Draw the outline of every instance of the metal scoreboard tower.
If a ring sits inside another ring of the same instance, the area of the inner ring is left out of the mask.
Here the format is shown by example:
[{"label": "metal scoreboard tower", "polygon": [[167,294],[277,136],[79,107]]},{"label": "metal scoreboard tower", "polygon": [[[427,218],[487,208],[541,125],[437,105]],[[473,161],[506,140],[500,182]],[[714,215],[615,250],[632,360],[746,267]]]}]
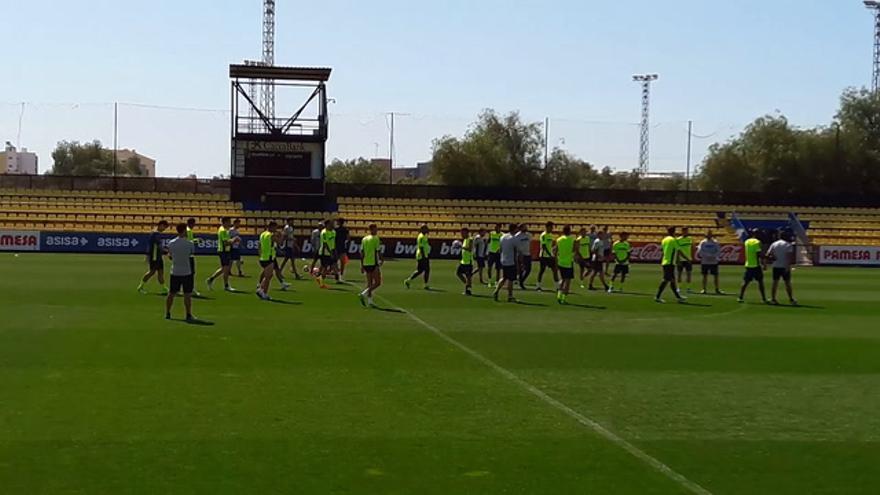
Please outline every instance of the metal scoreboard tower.
[{"label": "metal scoreboard tower", "polygon": [[[230,65],[232,117],[231,126],[231,160],[232,196],[235,201],[264,201],[267,197],[282,196],[324,195],[325,148],[328,135],[327,84],[332,71],[328,68],[281,67],[251,64]],[[300,106],[291,108],[287,117],[268,113],[263,101],[253,99],[257,88],[266,91],[270,90],[274,98],[277,92],[284,102],[290,102],[299,95],[306,100]]]}]

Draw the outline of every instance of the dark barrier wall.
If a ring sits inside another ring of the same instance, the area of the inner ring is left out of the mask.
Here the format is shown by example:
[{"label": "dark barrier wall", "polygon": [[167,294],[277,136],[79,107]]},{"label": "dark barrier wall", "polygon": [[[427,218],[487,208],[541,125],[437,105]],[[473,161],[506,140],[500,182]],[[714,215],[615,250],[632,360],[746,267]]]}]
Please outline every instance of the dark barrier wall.
[{"label": "dark barrier wall", "polygon": [[[307,196],[299,197],[267,196],[262,204],[248,201],[247,207],[251,209],[322,209],[334,211],[338,197],[351,197],[452,199],[562,201],[640,203],[810,206],[845,207],[880,207],[880,196],[864,196],[842,195],[791,196],[750,192],[664,191],[528,188],[459,187],[444,186],[368,184],[364,185],[327,183],[325,197]],[[205,193],[230,195],[231,182],[227,179],[194,179],[107,177],[79,177],[36,175],[0,175],[0,188],[16,188],[78,190],[108,190],[154,192]]]}]

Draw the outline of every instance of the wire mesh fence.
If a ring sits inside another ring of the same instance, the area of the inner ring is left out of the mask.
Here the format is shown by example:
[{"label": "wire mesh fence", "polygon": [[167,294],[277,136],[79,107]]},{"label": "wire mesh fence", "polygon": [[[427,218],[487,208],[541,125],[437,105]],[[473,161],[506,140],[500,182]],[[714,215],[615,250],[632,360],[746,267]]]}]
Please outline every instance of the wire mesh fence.
[{"label": "wire mesh fence", "polygon": [[[59,141],[99,141],[109,148],[113,147],[115,136],[118,148],[134,150],[157,161],[157,175],[168,177],[212,177],[229,175],[230,165],[230,111],[220,108],[188,108],[123,102],[117,103],[26,103],[4,102],[0,104],[0,140],[36,152],[40,160],[40,174],[52,167],[51,152]],[[639,133],[638,121],[600,121],[549,116],[548,121],[548,149],[564,149],[600,168],[607,166],[620,171],[634,170],[638,165]],[[391,112],[348,113],[331,104],[330,113],[330,135],[327,147],[327,158],[388,158],[391,154]],[[431,159],[433,142],[444,136],[463,136],[476,119],[477,115],[429,115],[403,111],[394,113],[394,132],[393,159],[396,167],[410,167]],[[686,172],[688,127],[685,121],[668,122],[659,120],[651,125],[651,172]],[[728,139],[740,131],[741,125],[729,123],[694,122],[691,156],[694,170],[699,165],[711,144]],[[523,115],[523,120],[544,125],[545,116]]]}]

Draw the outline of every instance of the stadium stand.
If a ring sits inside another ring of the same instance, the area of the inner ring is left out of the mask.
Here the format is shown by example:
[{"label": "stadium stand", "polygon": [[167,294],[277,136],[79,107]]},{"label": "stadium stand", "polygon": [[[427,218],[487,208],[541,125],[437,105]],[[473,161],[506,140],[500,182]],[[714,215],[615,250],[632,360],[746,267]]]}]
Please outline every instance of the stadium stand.
[{"label": "stadium stand", "polygon": [[74,191],[39,189],[0,189],[0,229],[82,232],[147,232],[161,219],[177,222],[193,216],[198,222],[197,233],[213,234],[222,216],[242,218],[245,233],[255,233],[270,220],[282,221],[289,216],[297,220],[297,235],[307,235],[317,222],[324,218],[339,216],[347,218],[353,235],[363,235],[371,222],[379,222],[386,236],[413,237],[422,223],[429,223],[437,236],[454,237],[462,226],[476,229],[513,221],[529,223],[535,231],[540,231],[546,221],[577,226],[608,226],[612,232],[630,231],[633,241],[653,241],[662,236],[667,225],[688,226],[696,236],[710,229],[714,230],[722,242],[735,242],[735,234],[723,218],[725,214],[736,211],[741,217],[755,219],[783,219],[794,210],[810,226],[809,234],[814,244],[869,246],[880,246],[880,209],[852,208],[801,208],[737,205],[682,205],[658,204],[433,199],[339,197],[337,212],[246,211],[241,203],[231,202],[226,195],[212,194],[119,191]]}]

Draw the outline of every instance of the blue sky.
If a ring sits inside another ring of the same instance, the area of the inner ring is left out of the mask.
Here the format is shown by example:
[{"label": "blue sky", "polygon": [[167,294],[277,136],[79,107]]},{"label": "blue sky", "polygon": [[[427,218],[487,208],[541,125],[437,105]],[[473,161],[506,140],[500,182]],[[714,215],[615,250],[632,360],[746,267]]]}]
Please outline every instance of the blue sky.
[{"label": "blue sky", "polygon": [[[801,126],[829,123],[843,88],[868,84],[870,77],[872,20],[859,0],[614,1],[572,0],[449,0],[438,2],[390,0],[325,0],[321,2],[278,0],[276,64],[333,67],[329,93],[335,99],[328,155],[342,158],[388,154],[386,111],[409,113],[398,120],[396,163],[402,166],[430,158],[431,140],[444,134],[461,135],[480,109],[518,110],[530,121],[551,117],[550,141],[596,164],[626,170],[636,166],[638,151],[639,87],[629,79],[637,72],[657,72],[662,76],[653,88],[652,170],[684,170],[688,118],[695,121],[694,156],[698,162],[711,142],[725,139],[759,115],[779,111]],[[44,170],[55,142],[64,139],[112,139],[113,101],[123,102],[119,114],[120,144],[157,158],[159,175],[178,176],[194,172],[203,177],[228,172],[228,64],[260,56],[261,0],[153,0],[149,2],[0,0],[7,28],[2,50],[4,76],[0,78],[0,141],[17,139],[21,102],[27,102],[22,120],[21,144],[39,152]]]}]

